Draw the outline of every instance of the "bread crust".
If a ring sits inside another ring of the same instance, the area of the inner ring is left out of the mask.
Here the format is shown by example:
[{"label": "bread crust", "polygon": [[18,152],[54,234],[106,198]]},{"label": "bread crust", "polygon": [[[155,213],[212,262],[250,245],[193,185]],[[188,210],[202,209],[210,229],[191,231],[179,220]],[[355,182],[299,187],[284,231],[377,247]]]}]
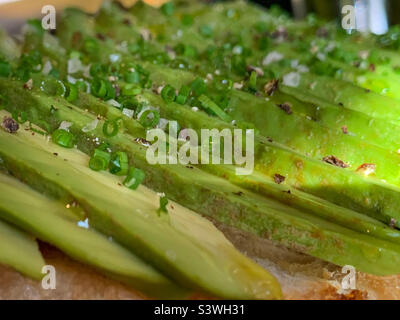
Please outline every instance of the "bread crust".
[{"label": "bread crust", "polygon": [[[291,300],[363,300],[367,299],[376,300],[395,300],[400,299],[400,275],[383,277],[357,272],[356,277],[356,290],[342,291],[340,284],[343,277],[340,267],[306,255],[298,253],[255,236],[226,226],[217,225],[240,251],[251,258],[274,274],[281,284],[284,298]],[[107,278],[91,268],[74,261],[55,248],[40,242],[40,247],[47,264],[52,265],[56,268],[57,276],[57,288],[53,290],[43,290],[40,282],[32,280],[5,266],[0,266],[0,299],[7,300],[11,299],[22,300],[52,299],[95,300],[129,300],[148,299],[143,294],[114,280]],[[194,295],[192,299],[205,298],[200,295]]]}]

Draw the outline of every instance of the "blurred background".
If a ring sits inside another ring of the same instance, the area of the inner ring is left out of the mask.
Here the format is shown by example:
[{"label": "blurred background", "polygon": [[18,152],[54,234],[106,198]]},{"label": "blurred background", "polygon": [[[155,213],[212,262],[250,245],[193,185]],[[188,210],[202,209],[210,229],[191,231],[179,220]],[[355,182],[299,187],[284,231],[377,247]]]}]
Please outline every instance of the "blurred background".
[{"label": "blurred background", "polygon": [[[253,0],[264,6],[279,5],[286,10],[297,19],[301,19],[310,13],[314,13],[321,17],[329,20],[340,19],[341,15],[341,8],[345,5],[354,5],[356,13],[357,28],[362,31],[370,31],[374,33],[381,34],[385,33],[390,25],[396,24],[400,24],[400,0]],[[49,4],[54,5],[58,10],[68,5],[76,5],[82,7],[86,10],[94,13],[103,0],[0,0],[0,26],[7,26],[7,29],[15,29],[27,16],[39,16],[41,7]],[[148,0],[145,2],[157,5],[159,5],[166,0]],[[134,3],[136,0],[121,0],[121,2],[127,5]]]},{"label": "blurred background", "polygon": [[346,5],[353,5],[355,9],[357,28],[361,31],[369,31],[378,34],[382,34],[387,32],[389,25],[400,24],[400,0],[256,0],[254,1],[267,7],[274,5],[279,5],[287,10],[297,19],[302,19],[308,14],[312,12],[328,20],[340,19],[341,15],[341,8]]}]

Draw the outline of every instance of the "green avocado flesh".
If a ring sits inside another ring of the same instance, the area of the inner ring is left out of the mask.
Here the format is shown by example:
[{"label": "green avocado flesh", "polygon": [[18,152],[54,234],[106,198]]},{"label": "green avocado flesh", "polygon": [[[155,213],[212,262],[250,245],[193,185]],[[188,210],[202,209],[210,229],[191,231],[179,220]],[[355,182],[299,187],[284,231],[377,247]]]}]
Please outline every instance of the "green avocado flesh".
[{"label": "green avocado flesh", "polygon": [[[16,134],[8,134],[4,131],[0,132],[0,153],[6,168],[19,178],[39,189],[45,189],[61,199],[75,201],[85,209],[90,225],[118,241],[181,285],[195,289],[221,297],[240,299],[262,298],[280,298],[280,288],[275,279],[263,269],[240,254],[212,224],[176,204],[171,204],[165,216],[158,216],[158,195],[143,187],[135,191],[122,187],[120,178],[107,173],[97,173],[88,168],[89,157],[76,150],[62,148],[48,142],[46,138],[39,135],[32,136],[29,131],[21,130]],[[4,152],[11,148],[11,152]]]},{"label": "green avocado flesh", "polygon": [[36,240],[28,234],[1,220],[0,221],[0,264],[8,265],[25,275],[38,280],[43,277],[42,269],[46,263],[45,262],[39,250]]},{"label": "green avocado flesh", "polygon": [[[147,294],[154,297],[173,298],[185,296],[185,290],[179,288],[168,279],[129,251],[91,228],[87,229],[78,226],[78,221],[62,203],[45,197],[12,177],[0,174],[0,218],[11,222],[30,232],[42,240],[53,244],[73,258],[96,268],[108,275],[127,284],[131,285]],[[23,250],[16,250],[13,252],[24,257]],[[34,266],[35,258],[32,263]]]},{"label": "green avocado flesh", "polygon": [[[51,243],[72,257],[153,297],[174,298],[186,297],[194,291],[228,299],[280,299],[281,287],[272,275],[239,253],[210,222],[199,215],[338,265],[352,265],[359,271],[380,275],[400,274],[400,71],[400,56],[393,40],[400,38],[400,31],[390,30],[389,36],[345,35],[336,25],[311,17],[304,21],[294,21],[277,9],[265,10],[243,0],[206,5],[180,0],[157,9],[140,2],[128,9],[107,0],[95,16],[76,9],[66,9],[60,17],[55,34],[46,33],[31,20],[25,28],[24,39],[20,46],[0,30],[0,108],[0,120],[11,116],[21,123],[18,132],[12,134],[0,129],[0,163],[12,176],[0,173],[0,218],[44,241]],[[236,175],[238,165],[182,164],[150,165],[146,156],[150,142],[145,139],[149,128],[161,128],[169,120],[177,121],[181,129],[253,129],[255,133],[254,172],[244,176]],[[142,185],[132,191],[123,185],[124,177],[90,170],[89,158],[103,144],[107,153],[126,152],[130,169],[140,169],[146,174]],[[70,150],[53,144],[51,134],[65,122],[74,141]],[[15,261],[6,262],[14,251],[6,250],[0,260],[22,272],[36,270],[21,256],[22,269]],[[158,122],[148,125],[140,116],[149,108]],[[105,125],[112,120],[117,124],[116,134],[108,134]],[[170,199],[166,212],[162,211],[164,196]]]},{"label": "green avocado flesh", "polygon": [[[336,225],[232,185],[225,180],[196,169],[177,165],[154,167],[143,167],[151,178],[151,185],[157,189],[173,196],[175,200],[193,209],[213,217],[224,223],[280,241],[286,245],[338,264],[350,263],[360,270],[378,274],[394,274],[399,272],[397,260],[400,259],[399,246],[364,235]],[[81,179],[75,180],[64,167],[66,162],[61,160],[64,153],[71,153],[71,149],[64,149],[46,141],[44,137],[37,135],[32,136],[29,131],[21,130],[16,135],[0,132],[0,153],[7,168],[38,189],[56,195],[60,198],[78,201],[83,207],[98,210],[101,202],[101,208],[114,207],[114,197],[101,198],[100,202],[93,203],[89,200],[100,197],[93,193],[95,189],[83,187]],[[118,190],[119,208],[124,204],[131,201],[136,193],[119,186],[117,177],[92,171],[87,166],[88,158],[75,150],[74,159],[80,155],[78,173],[74,164],[75,174],[83,174],[101,178],[100,183]],[[127,246],[132,244],[125,241],[132,238],[128,231],[124,229],[121,236],[118,226],[125,228],[126,224],[115,224],[117,216],[111,220],[99,213],[99,217],[88,215],[94,226],[104,232],[111,235]],[[110,139],[118,148],[129,152],[136,167],[146,161],[142,146],[129,142],[132,138],[126,138],[120,133],[117,137]],[[59,106],[58,115],[78,126],[92,121],[91,116]],[[51,168],[37,161],[24,160],[25,148],[36,146],[32,149],[30,158],[37,159],[31,155],[42,150],[36,148],[46,149],[53,162]],[[81,137],[83,149],[87,149],[90,139]],[[115,181],[104,184],[104,175]],[[11,153],[4,143],[14,144]],[[153,200],[152,205],[154,216],[157,209],[154,205],[158,200]],[[128,193],[129,199],[122,201],[122,195]],[[349,256],[344,256],[342,252],[352,252]],[[62,167],[58,169],[55,165],[58,161]],[[135,206],[141,206],[142,202],[136,201]],[[20,150],[18,150],[17,140],[21,142]],[[58,157],[54,157],[53,153],[56,148]],[[66,161],[71,166],[76,162]],[[148,232],[153,232],[155,225]],[[326,241],[318,241],[322,237]],[[31,178],[24,179],[24,175]],[[81,130],[75,131],[84,134]],[[176,185],[181,187],[178,191]],[[166,227],[164,221],[160,221]]]}]

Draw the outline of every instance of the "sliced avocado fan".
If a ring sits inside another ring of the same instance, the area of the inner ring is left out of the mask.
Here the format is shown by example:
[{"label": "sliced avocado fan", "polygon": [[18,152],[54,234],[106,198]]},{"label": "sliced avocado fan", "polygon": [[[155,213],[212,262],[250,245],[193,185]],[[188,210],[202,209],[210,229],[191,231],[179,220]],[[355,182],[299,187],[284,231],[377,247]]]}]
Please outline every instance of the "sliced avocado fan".
[{"label": "sliced avocado fan", "polygon": [[[281,289],[275,278],[258,265],[238,252],[226,238],[210,223],[191,211],[171,202],[166,213],[158,214],[159,195],[142,186],[135,190],[131,190],[122,186],[120,177],[104,172],[95,172],[88,168],[89,157],[75,149],[65,149],[54,144],[45,137],[22,129],[13,135],[0,130],[0,154],[4,162],[4,166],[16,176],[36,188],[59,198],[77,202],[85,209],[90,225],[118,241],[153,266],[182,286],[210,294],[218,297],[236,299],[274,299],[281,297]],[[6,111],[0,111],[0,117],[11,116]]]},{"label": "sliced avocado fan", "polygon": [[1,220],[0,221],[0,264],[9,266],[23,274],[39,281],[43,276],[42,269],[45,264],[45,262],[39,250],[38,245],[34,237]]},{"label": "sliced avocado fan", "polygon": [[[187,297],[188,291],[180,288],[162,274],[120,245],[91,228],[79,227],[76,219],[62,203],[48,198],[35,191],[9,175],[0,174],[0,217],[17,225],[33,234],[42,240],[52,244],[77,260],[92,266],[109,276],[133,287],[152,297],[166,298],[170,299]],[[24,260],[30,266],[30,261],[26,258],[26,254],[17,248],[13,248],[14,255]],[[14,246],[19,242],[10,239],[9,243]]]}]

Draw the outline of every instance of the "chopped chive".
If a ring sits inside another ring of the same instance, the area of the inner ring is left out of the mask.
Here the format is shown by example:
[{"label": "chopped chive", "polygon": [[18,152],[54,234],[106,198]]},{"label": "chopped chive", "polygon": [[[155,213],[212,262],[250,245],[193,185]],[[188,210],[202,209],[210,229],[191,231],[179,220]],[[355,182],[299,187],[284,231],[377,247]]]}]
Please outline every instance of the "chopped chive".
[{"label": "chopped chive", "polygon": [[75,138],[73,134],[63,129],[58,129],[53,132],[52,137],[53,142],[63,147],[67,148],[71,148],[74,146],[74,142]]},{"label": "chopped chive", "polygon": [[141,115],[139,119],[140,124],[144,127],[147,128],[153,128],[158,124],[160,119],[160,115],[158,111],[156,110],[145,110]]},{"label": "chopped chive", "polygon": [[230,121],[230,117],[215,103],[208,97],[204,95],[201,95],[198,99],[206,111],[211,111],[221,119],[225,121]]},{"label": "chopped chive", "polygon": [[164,15],[169,16],[173,15],[175,7],[174,9],[174,3],[172,2],[168,2],[164,3],[161,7],[161,10]]},{"label": "chopped chive", "polygon": [[[110,121],[112,120],[108,120],[104,122],[102,130],[103,130],[103,134],[107,137],[112,137],[117,135],[119,130],[119,126],[116,120]],[[111,125],[112,129],[111,132],[109,129]]]},{"label": "chopped chive", "polygon": [[106,85],[106,93],[105,100],[107,100],[114,99],[116,96],[116,90],[115,88],[110,81],[105,81]]},{"label": "chopped chive", "polygon": [[140,81],[140,74],[136,71],[131,71],[126,73],[125,72],[124,78],[126,82],[131,83],[139,83]]},{"label": "chopped chive", "polygon": [[106,96],[107,92],[107,85],[105,81],[101,79],[97,78],[94,78],[91,83],[91,91],[93,95],[100,98],[104,98]]},{"label": "chopped chive", "polygon": [[248,82],[248,85],[250,89],[256,91],[257,89],[257,73],[254,71],[252,71]]},{"label": "chopped chive", "polygon": [[64,97],[66,92],[66,87],[64,83],[60,80],[56,79],[48,79],[41,82],[40,89],[43,92],[49,95],[55,96]]},{"label": "chopped chive", "polygon": [[175,99],[175,88],[174,88],[170,85],[165,85],[161,92],[161,96],[164,101],[168,103],[173,102]]},{"label": "chopped chive", "polygon": [[12,118],[20,124],[24,124],[27,120],[28,117],[26,112],[24,111],[20,111],[16,110],[12,112]]},{"label": "chopped chive", "polygon": [[141,93],[142,92],[142,88],[138,85],[134,84],[126,84],[122,89],[122,95],[127,96],[135,96]]},{"label": "chopped chive", "polygon": [[129,165],[128,164],[128,158],[126,153],[121,151],[118,151],[111,155],[111,157],[109,167],[110,173],[120,176],[126,175],[128,172]]},{"label": "chopped chive", "polygon": [[186,102],[190,94],[191,88],[185,85],[182,85],[181,89],[180,89],[177,97],[176,98],[176,102],[179,104],[184,105]]},{"label": "chopped chive", "polygon": [[66,92],[65,97],[67,101],[71,102],[75,101],[78,97],[78,89],[74,84],[68,83],[66,87]]},{"label": "chopped chive", "polygon": [[[49,133],[51,131],[51,127],[50,127],[49,123],[45,122],[47,121],[41,120],[37,120],[35,121],[37,125],[43,129],[46,133]],[[32,126],[31,129],[32,130],[33,130]]]},{"label": "chopped chive", "polygon": [[168,200],[166,196],[162,196],[161,198],[160,196],[160,206],[157,212],[160,215],[161,212],[166,213],[168,213],[167,207],[168,203]]},{"label": "chopped chive", "polygon": [[87,53],[94,53],[98,52],[99,48],[99,46],[98,41],[94,38],[89,38],[85,40],[83,44],[83,50]]},{"label": "chopped chive", "polygon": [[49,73],[49,76],[51,76],[57,79],[60,77],[60,71],[58,69],[52,68]]},{"label": "chopped chive", "polygon": [[95,171],[106,170],[108,167],[111,159],[111,155],[109,153],[97,148],[94,152],[93,156],[90,158],[89,165],[90,168]]},{"label": "chopped chive", "polygon": [[8,77],[11,73],[11,68],[9,63],[5,61],[0,61],[0,77]]},{"label": "chopped chive", "polygon": [[183,14],[181,20],[182,24],[185,26],[191,26],[193,24],[194,20],[192,16],[188,14]]},{"label": "chopped chive", "polygon": [[199,96],[204,93],[205,93],[206,89],[206,85],[203,79],[199,77],[193,81],[191,85],[191,89],[194,94],[194,95]]},{"label": "chopped chive", "polygon": [[137,189],[138,186],[144,181],[145,177],[145,173],[141,169],[130,167],[132,168],[129,168],[128,174],[123,183],[125,186],[133,190]]}]

